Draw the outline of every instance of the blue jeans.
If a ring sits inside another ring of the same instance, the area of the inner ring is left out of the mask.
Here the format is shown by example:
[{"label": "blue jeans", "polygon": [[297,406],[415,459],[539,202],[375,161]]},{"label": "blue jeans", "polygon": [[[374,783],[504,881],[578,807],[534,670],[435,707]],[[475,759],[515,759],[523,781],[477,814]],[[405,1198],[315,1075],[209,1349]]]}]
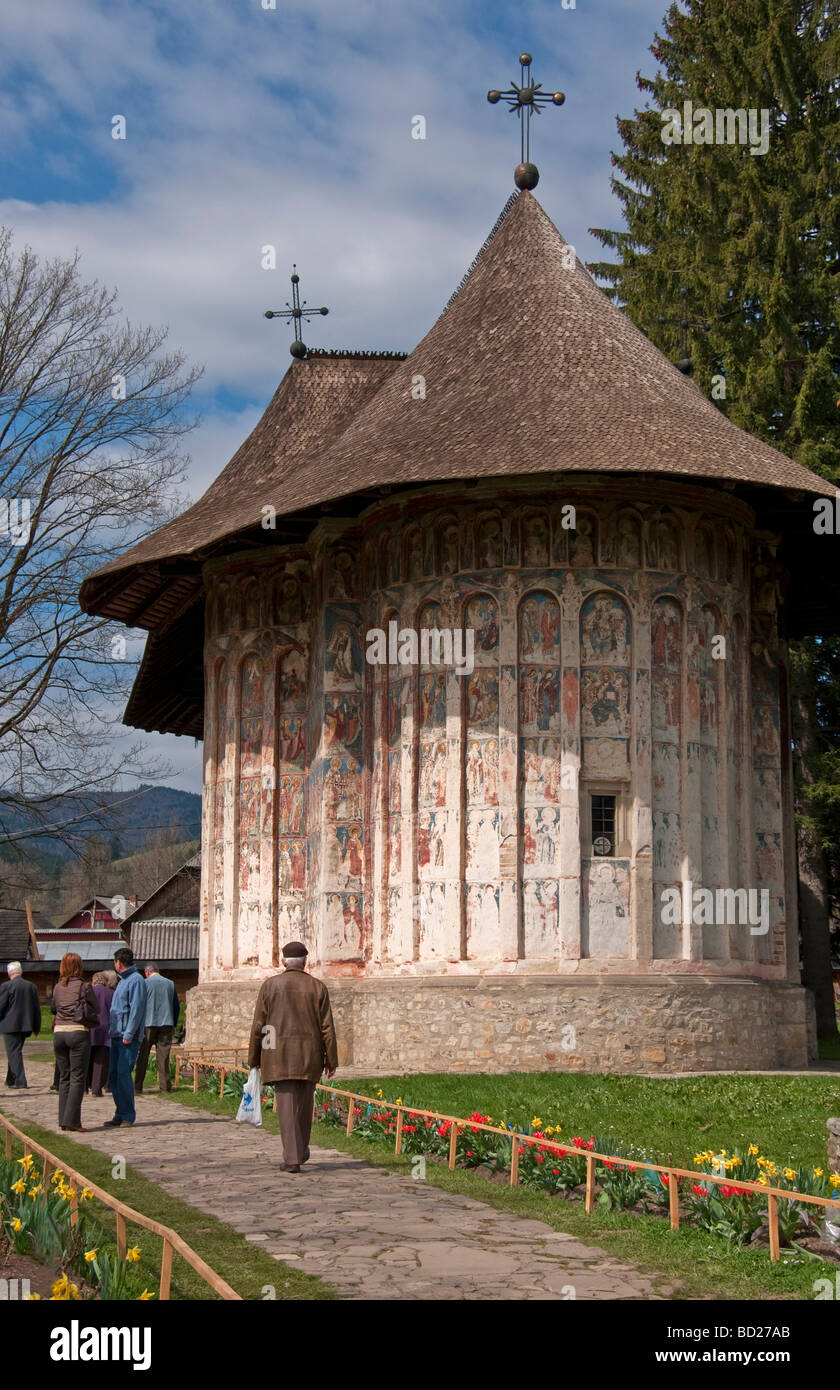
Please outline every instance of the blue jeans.
[{"label": "blue jeans", "polygon": [[136,1117],[132,1073],[137,1057],[141,1039],[135,1039],[131,1044],[125,1045],[120,1037],[111,1037],[109,1065],[109,1087],[116,1107],[114,1119],[133,1122]]}]

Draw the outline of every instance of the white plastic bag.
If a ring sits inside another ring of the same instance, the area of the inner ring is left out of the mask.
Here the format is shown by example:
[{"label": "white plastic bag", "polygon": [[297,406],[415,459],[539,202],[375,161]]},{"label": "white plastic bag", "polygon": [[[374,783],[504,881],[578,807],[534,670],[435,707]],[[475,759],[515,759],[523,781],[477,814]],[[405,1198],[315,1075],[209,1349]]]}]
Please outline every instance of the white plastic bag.
[{"label": "white plastic bag", "polygon": [[236,1122],[247,1122],[259,1127],[262,1127],[261,1108],[261,1081],[259,1068],[252,1068],[244,1087],[241,1101],[236,1117]]}]

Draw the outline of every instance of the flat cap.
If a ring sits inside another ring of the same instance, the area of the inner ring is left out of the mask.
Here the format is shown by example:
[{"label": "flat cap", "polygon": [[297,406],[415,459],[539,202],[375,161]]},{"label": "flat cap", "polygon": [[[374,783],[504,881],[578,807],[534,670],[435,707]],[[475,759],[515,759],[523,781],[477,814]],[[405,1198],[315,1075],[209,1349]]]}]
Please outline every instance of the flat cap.
[{"label": "flat cap", "polygon": [[308,955],[307,949],[303,943],[298,941],[294,941],[286,944],[283,948],[283,957],[292,959],[304,957]]}]

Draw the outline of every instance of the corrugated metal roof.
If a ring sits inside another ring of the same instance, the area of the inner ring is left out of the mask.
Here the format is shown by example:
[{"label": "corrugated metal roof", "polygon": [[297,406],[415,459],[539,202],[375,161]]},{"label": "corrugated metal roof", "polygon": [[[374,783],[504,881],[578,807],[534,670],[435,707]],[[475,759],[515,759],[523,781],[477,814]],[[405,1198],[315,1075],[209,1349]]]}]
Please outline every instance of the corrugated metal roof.
[{"label": "corrugated metal roof", "polygon": [[199,952],[199,919],[169,919],[161,918],[137,922],[131,930],[130,944],[136,958],[156,960],[197,960]]},{"label": "corrugated metal roof", "polygon": [[38,939],[39,957],[44,961],[60,961],[65,954],[71,950],[83,960],[92,960],[113,959],[113,951],[122,944],[119,936],[115,936],[109,941],[101,937],[97,940],[87,940],[68,942],[66,938],[50,940],[39,934]]}]

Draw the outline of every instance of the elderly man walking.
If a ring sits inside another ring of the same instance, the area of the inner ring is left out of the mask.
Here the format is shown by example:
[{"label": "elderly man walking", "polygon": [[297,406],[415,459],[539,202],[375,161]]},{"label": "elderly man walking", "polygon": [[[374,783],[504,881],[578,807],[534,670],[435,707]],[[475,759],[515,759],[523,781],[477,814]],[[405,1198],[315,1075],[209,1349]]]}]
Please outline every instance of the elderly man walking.
[{"label": "elderly man walking", "polygon": [[27,1036],[40,1033],[41,1013],[36,986],[22,977],[22,967],[20,962],[14,961],[7,964],[9,980],[0,987],[0,1032],[3,1036],[7,1057],[6,1087],[12,1089],[28,1089],[23,1061],[23,1046]]},{"label": "elderly man walking", "polygon": [[172,1090],[169,1074],[169,1063],[174,1027],[177,1022],[180,1005],[174,982],[160,974],[157,963],[148,963],[145,968],[147,1003],[144,1035],[139,1049],[134,1078],[135,1095],[142,1094],[151,1048],[155,1046],[159,1090],[163,1092]]},{"label": "elderly man walking", "polygon": [[306,972],[307,949],[301,942],[290,942],[283,949],[283,973],[263,982],[257,999],[249,1047],[249,1067],[260,1067],[262,1083],[274,1085],[284,1161],[279,1165],[282,1171],[297,1173],[308,1159],[315,1087],[324,1071],[329,1079],[337,1069],[337,1045],[328,992],[325,985]]}]

